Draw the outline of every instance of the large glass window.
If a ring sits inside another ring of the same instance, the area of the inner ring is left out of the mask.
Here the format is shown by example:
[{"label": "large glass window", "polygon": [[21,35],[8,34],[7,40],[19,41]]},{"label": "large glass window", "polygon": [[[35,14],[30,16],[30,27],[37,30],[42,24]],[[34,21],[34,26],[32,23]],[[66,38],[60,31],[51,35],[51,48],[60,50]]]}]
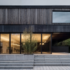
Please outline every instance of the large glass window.
[{"label": "large glass window", "polygon": [[55,23],[70,23],[70,12],[53,12],[52,22]]},{"label": "large glass window", "polygon": [[0,34],[0,41],[1,39],[0,44],[0,53],[7,54],[9,53],[9,34]]},{"label": "large glass window", "polygon": [[42,34],[42,52],[43,54],[50,53],[51,49],[51,34]]},{"label": "large glass window", "polygon": [[11,53],[19,54],[20,52],[20,34],[11,34],[11,51],[10,49]]},{"label": "large glass window", "polygon": [[[25,44],[25,40],[28,38],[29,38],[29,34],[28,35],[26,35],[26,37],[23,34],[21,34],[21,46],[20,46],[20,33],[19,34],[16,34],[16,33],[11,33],[11,37],[10,34],[0,34],[0,52],[1,54],[9,54],[9,51],[11,54],[20,54],[20,51],[21,51],[21,53],[23,53],[24,54],[24,50],[22,46],[22,43]],[[41,37],[41,33],[39,34],[38,33],[34,33],[32,34],[32,39],[33,39],[37,41],[37,49],[35,50],[34,54],[41,54],[41,52],[45,54],[46,53],[47,54],[47,53],[50,53],[51,50],[51,34],[44,34],[42,33],[42,37]],[[21,50],[20,49],[21,48]],[[41,39],[42,38],[42,39]],[[42,41],[41,40],[42,40]],[[41,43],[42,42],[42,43]]]}]

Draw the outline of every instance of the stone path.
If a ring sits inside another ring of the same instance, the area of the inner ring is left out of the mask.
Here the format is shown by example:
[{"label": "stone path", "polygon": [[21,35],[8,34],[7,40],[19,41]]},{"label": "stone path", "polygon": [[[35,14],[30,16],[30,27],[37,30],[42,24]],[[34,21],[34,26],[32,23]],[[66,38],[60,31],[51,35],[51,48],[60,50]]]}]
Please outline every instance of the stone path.
[{"label": "stone path", "polygon": [[1,70],[70,70],[70,66],[36,66],[32,69],[0,69]]}]

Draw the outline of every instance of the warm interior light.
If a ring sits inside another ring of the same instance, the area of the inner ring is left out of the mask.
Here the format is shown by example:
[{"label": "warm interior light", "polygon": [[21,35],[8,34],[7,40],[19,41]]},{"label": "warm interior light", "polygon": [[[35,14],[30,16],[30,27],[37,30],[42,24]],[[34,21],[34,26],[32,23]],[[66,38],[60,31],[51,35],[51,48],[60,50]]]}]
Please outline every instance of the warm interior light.
[{"label": "warm interior light", "polygon": [[50,36],[50,34],[43,34],[42,42],[46,43]]},{"label": "warm interior light", "polygon": [[[32,40],[37,40],[37,42],[41,42],[41,34],[32,34]],[[29,35],[24,36],[22,33],[22,41],[26,42],[25,41],[25,39],[28,39],[29,37]],[[26,37],[28,38],[25,38]]]},{"label": "warm interior light", "polygon": [[12,45],[21,46],[18,44],[11,43],[11,45]]},{"label": "warm interior light", "polygon": [[1,41],[9,41],[9,39],[1,36]]},{"label": "warm interior light", "polygon": [[[43,43],[42,43],[43,46],[45,44]],[[41,45],[41,43],[39,44]]]},{"label": "warm interior light", "polygon": [[48,36],[44,36],[43,39],[48,39]]}]

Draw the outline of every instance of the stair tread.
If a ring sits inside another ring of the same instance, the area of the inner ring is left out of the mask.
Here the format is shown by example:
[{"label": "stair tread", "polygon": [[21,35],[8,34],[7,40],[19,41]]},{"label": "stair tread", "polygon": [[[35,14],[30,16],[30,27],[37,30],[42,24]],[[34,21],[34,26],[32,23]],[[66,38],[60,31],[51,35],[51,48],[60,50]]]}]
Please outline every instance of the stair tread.
[{"label": "stair tread", "polygon": [[34,67],[32,66],[0,66],[1,67]]}]

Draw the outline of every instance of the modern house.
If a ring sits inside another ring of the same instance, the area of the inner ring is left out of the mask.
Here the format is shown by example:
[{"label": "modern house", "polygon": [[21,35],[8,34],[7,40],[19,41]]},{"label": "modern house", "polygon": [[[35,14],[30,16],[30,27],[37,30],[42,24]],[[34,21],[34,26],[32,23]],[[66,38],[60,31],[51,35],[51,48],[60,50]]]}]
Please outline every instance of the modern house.
[{"label": "modern house", "polygon": [[[23,32],[25,29],[26,27],[28,30],[30,26],[31,30],[32,28],[33,34],[32,36],[37,40],[37,51],[36,49],[35,54],[49,54],[47,53],[51,54],[53,52],[69,52],[69,47],[67,46],[57,46],[53,45],[55,44],[62,41],[70,38],[70,6],[68,5],[41,5],[18,5],[21,3],[13,5],[12,5],[10,1],[10,4],[4,4],[0,5],[0,54],[22,54],[24,53],[24,49],[22,49],[22,42],[26,43],[25,42],[25,40],[23,36]],[[19,0],[16,1],[19,2]]]}]

